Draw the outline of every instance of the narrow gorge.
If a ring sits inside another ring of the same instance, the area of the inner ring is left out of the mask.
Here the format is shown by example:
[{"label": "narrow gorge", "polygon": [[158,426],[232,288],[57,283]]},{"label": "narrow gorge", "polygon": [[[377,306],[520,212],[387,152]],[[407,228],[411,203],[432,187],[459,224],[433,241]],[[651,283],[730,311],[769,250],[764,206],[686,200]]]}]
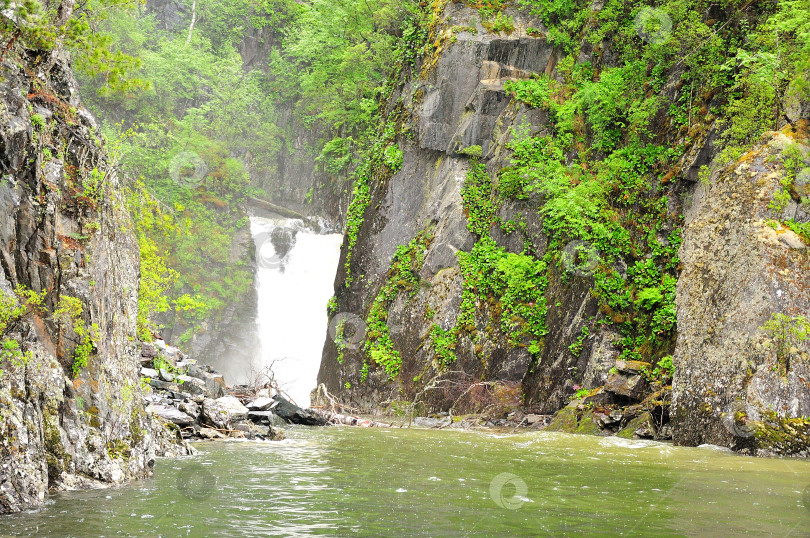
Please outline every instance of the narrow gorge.
[{"label": "narrow gorge", "polygon": [[499,0],[260,0],[0,0],[0,515],[0,534],[141,535],[493,535],[580,534],[703,535],[722,525],[728,534],[800,535],[810,513],[810,21],[809,0],[759,2]]}]

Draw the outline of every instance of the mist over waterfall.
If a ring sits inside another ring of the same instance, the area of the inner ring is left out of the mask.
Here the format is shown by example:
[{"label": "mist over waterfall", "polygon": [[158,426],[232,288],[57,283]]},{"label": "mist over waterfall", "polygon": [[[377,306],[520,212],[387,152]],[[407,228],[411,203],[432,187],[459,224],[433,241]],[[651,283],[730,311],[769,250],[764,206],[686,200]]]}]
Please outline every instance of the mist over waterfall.
[{"label": "mist over waterfall", "polygon": [[279,386],[298,404],[306,408],[310,403],[309,393],[315,386],[327,324],[326,303],[332,295],[342,235],[337,233],[320,234],[298,219],[271,219],[251,217],[251,231],[256,245],[258,306],[257,321],[260,343],[260,349],[253,368],[271,367]]}]

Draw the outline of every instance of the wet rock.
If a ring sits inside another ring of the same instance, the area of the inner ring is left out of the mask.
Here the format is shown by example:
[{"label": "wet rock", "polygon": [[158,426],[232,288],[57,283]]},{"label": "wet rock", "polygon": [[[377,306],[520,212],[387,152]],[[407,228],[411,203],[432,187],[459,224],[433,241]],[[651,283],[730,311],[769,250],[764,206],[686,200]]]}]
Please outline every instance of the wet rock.
[{"label": "wet rock", "polygon": [[180,426],[187,426],[194,423],[196,419],[172,406],[156,404],[148,406],[147,411],[157,416],[166,421],[171,422]]},{"label": "wet rock", "polygon": [[269,409],[273,406],[276,401],[269,397],[260,397],[246,404],[247,408],[252,411],[265,411]]},{"label": "wet rock", "polygon": [[285,435],[283,430],[279,428],[272,426],[268,426],[268,431],[265,433],[263,435],[266,440],[273,441],[281,441],[285,439]]},{"label": "wet rock", "polygon": [[421,427],[432,428],[446,427],[452,423],[452,418],[450,417],[435,418],[431,417],[416,417],[414,420],[414,425]]},{"label": "wet rock", "polygon": [[275,426],[283,426],[288,423],[271,411],[249,411],[248,415],[248,419],[256,423]]},{"label": "wet rock", "polygon": [[207,386],[205,382],[197,378],[184,375],[179,375],[175,376],[176,382],[179,382],[182,390],[194,396],[208,395]]},{"label": "wet rock", "polygon": [[620,424],[624,415],[620,410],[596,410],[593,414],[593,418],[599,426],[603,428]]},{"label": "wet rock", "polygon": [[642,375],[631,375],[618,373],[610,376],[604,387],[604,391],[636,400],[641,400],[648,389],[648,384]]},{"label": "wet rock", "polygon": [[640,374],[643,372],[652,372],[652,365],[647,362],[631,360],[617,360],[615,365],[618,372],[634,375],[635,374]]},{"label": "wet rock", "polygon": [[224,439],[227,437],[216,430],[210,428],[204,427],[200,427],[198,433],[199,436],[204,439],[214,440],[219,439]]},{"label": "wet rock", "polygon": [[153,387],[160,390],[171,392],[180,392],[180,388],[179,384],[166,382],[159,379],[154,379],[150,379],[149,384]]},{"label": "wet rock", "polygon": [[232,396],[225,396],[215,400],[211,399],[205,399],[203,403],[202,416],[209,423],[219,428],[225,429],[230,427],[233,423],[247,419],[248,409],[236,398]]},{"label": "wet rock", "polygon": [[274,413],[285,420],[290,423],[297,424],[319,426],[324,426],[327,422],[325,417],[311,410],[301,408],[285,399],[279,395],[273,397],[276,403],[273,409]]}]

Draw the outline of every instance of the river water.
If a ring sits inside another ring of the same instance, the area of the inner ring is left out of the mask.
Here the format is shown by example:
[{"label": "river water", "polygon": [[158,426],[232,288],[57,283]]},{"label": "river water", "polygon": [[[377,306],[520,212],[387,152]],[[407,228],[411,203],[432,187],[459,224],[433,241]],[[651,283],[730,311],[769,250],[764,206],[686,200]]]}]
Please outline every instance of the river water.
[{"label": "river water", "polygon": [[153,478],[112,489],[57,494],[38,512],[0,518],[0,536],[293,536],[316,535],[400,536],[611,535],[682,536],[708,535],[719,536],[750,535],[807,536],[810,529],[810,462],[740,457],[712,448],[682,448],[660,443],[540,432],[508,434],[421,429],[293,428],[284,442],[227,442],[198,444],[199,455],[179,460],[158,460]]}]

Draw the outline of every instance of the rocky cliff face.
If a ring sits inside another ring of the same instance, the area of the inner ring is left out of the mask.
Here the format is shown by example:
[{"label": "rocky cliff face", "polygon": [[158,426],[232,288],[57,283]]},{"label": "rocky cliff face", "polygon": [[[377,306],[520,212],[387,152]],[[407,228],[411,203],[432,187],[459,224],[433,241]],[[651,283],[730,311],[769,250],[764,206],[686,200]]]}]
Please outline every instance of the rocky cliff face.
[{"label": "rocky cliff face", "polygon": [[791,331],[802,331],[798,321],[810,311],[810,261],[806,241],[774,219],[791,219],[800,223],[810,222],[808,207],[789,198],[782,208],[774,208],[774,194],[780,192],[790,164],[785,161],[791,147],[797,154],[800,169],[810,164],[810,149],[796,140],[806,140],[807,133],[788,129],[783,133],[770,133],[739,161],[716,172],[716,181],[698,187],[688,213],[681,253],[683,268],[678,285],[678,340],[675,356],[676,368],[673,383],[673,426],[676,441],[690,445],[708,443],[729,446],[749,452],[808,453],[810,430],[805,422],[792,420],[810,415],[810,367],[807,342],[791,336]]},{"label": "rocky cliff face", "polygon": [[[487,231],[508,263],[508,252],[536,262],[550,258],[543,293],[546,334],[535,344],[523,334],[516,342],[503,323],[504,298],[477,295],[471,304],[466,298],[474,290],[461,263],[479,239],[471,227],[471,206],[465,195],[481,162],[492,179],[511,164],[515,135],[554,136],[554,120],[545,107],[531,108],[503,88],[506,82],[544,74],[562,83],[561,52],[545,40],[540,22],[508,9],[516,28],[510,33],[492,34],[482,27],[476,10],[449,2],[431,35],[435,50],[404,75],[390,100],[387,118],[403,156],[400,168],[373,179],[356,228],[349,224],[335,286],[334,316],[324,350],[319,378],[329,391],[359,407],[396,409],[409,402],[423,406],[416,412],[498,410],[519,402],[534,412],[556,414],[550,429],[674,440],[682,444],[712,443],[761,453],[806,451],[807,441],[807,343],[794,343],[778,353],[779,340],[763,328],[776,312],[798,318],[807,314],[807,241],[769,218],[808,222],[807,212],[792,199],[781,214],[767,208],[789,175],[784,134],[771,134],[738,162],[722,167],[715,160],[718,125],[707,113],[689,129],[672,127],[663,115],[654,117],[651,130],[672,145],[686,148],[673,167],[648,176],[643,200],[662,200],[652,250],[672,249],[677,285],[677,330],[652,338],[640,351],[666,359],[658,364],[621,357],[622,328],[645,314],[644,306],[622,314],[595,294],[594,268],[555,255],[540,209],[546,201],[540,195],[496,200],[494,221],[502,224]],[[624,281],[654,254],[635,250],[623,258],[595,260]],[[596,70],[618,65],[607,39],[596,48],[584,43],[578,62],[590,61]],[[660,98],[673,103],[682,92],[678,65],[661,88]],[[712,164],[714,172],[709,183],[698,184],[701,167]],[[674,354],[674,379],[653,372],[662,370]],[[680,266],[677,261],[679,229],[683,229]],[[799,141],[807,135],[795,130],[787,134]],[[810,164],[803,152],[799,169]],[[706,110],[715,97],[704,95]],[[639,289],[630,298],[641,304]]]},{"label": "rocky cliff face", "polygon": [[[526,36],[526,28],[540,24],[512,11],[516,27],[510,36],[490,33],[476,21],[477,11],[457,4],[448,4],[442,28],[449,33],[451,28],[465,28],[445,38],[433,57],[426,59],[391,99],[391,103],[402,103],[408,116],[407,129],[414,134],[400,141],[404,156],[402,169],[375,191],[364,223],[359,232],[351,270],[357,277],[346,287],[345,245],[336,284],[339,309],[364,319],[385,278],[396,248],[411,241],[421,230],[431,228],[432,239],[419,274],[423,283],[411,298],[404,293],[394,301],[387,315],[393,343],[403,359],[402,374],[392,382],[384,371],[370,371],[367,382],[360,382],[364,353],[358,349],[343,353],[327,339],[319,377],[329,390],[339,392],[361,405],[411,398],[441,372],[428,336],[434,323],[447,330],[456,324],[465,283],[456,253],[470,251],[476,241],[463,208],[462,189],[474,159],[464,153],[465,148],[480,146],[482,161],[491,175],[509,164],[512,152],[506,147],[517,129],[536,135],[549,133],[549,113],[514,101],[504,90],[504,82],[552,72],[558,59],[553,46],[544,39]],[[618,354],[610,347],[610,333],[589,341],[579,357],[571,354],[567,347],[580,333],[586,319],[596,313],[597,302],[590,296],[587,278],[575,277],[569,284],[553,283],[546,303],[564,305],[551,311],[542,368],[536,368],[526,345],[514,346],[494,318],[497,304],[477,303],[474,323],[479,336],[460,338],[447,384],[457,388],[432,392],[427,398],[441,408],[450,406],[473,382],[504,382],[512,391],[523,392],[538,411],[551,413],[563,406],[571,392],[571,370],[577,368],[596,386],[603,384]],[[501,221],[522,220],[526,226],[509,234],[497,228],[492,234],[499,247],[520,254],[528,242],[536,258],[542,258],[546,242],[535,200],[506,201],[497,211]],[[429,371],[421,383],[412,381],[415,376],[422,376]],[[465,29],[477,26],[475,33]]]},{"label": "rocky cliff face", "polygon": [[[138,247],[131,233],[131,221],[118,195],[119,180],[103,150],[94,118],[82,107],[67,58],[10,47],[4,54],[0,76],[0,294],[3,298],[4,345],[0,377],[0,513],[17,511],[41,504],[47,491],[122,481],[149,475],[157,455],[186,452],[176,438],[144,412],[139,381],[139,354],[136,326],[139,268]],[[27,290],[44,297],[40,304],[16,296]],[[21,300],[29,305],[14,312]]]}]

